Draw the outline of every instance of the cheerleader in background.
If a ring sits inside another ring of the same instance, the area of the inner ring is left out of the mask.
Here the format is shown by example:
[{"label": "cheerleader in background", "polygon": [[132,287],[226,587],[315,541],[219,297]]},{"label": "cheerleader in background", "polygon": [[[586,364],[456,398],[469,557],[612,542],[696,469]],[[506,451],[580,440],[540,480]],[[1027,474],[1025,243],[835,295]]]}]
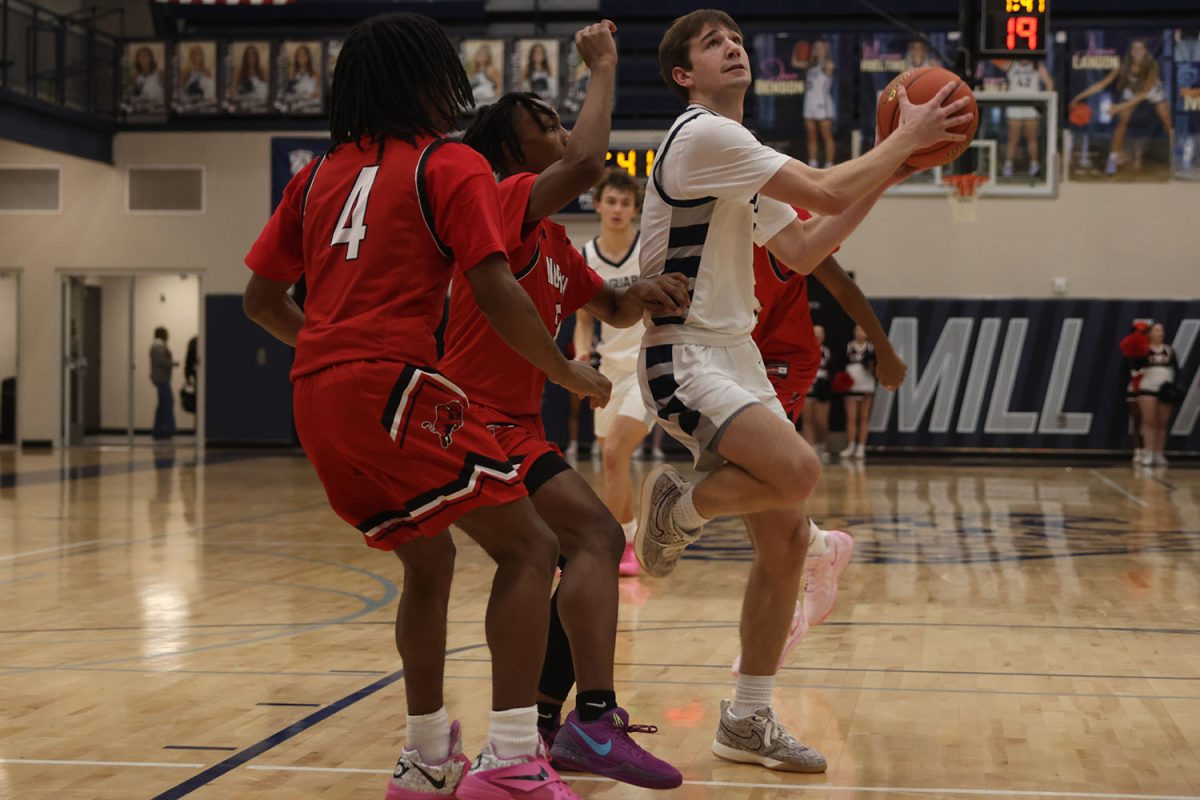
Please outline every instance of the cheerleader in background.
[{"label": "cheerleader in background", "polygon": [[854,329],[854,339],[848,343],[846,353],[846,372],[853,382],[844,397],[848,445],[838,455],[843,459],[855,458],[860,459],[865,458],[865,445],[868,434],[868,422],[876,386],[875,371],[876,357],[875,350],[862,327],[857,325]]},{"label": "cheerleader in background", "polygon": [[1142,466],[1167,466],[1167,461],[1164,455],[1167,426],[1172,410],[1169,394],[1175,387],[1178,364],[1174,350],[1165,343],[1165,331],[1162,323],[1152,323],[1147,334],[1149,342],[1146,354],[1135,359],[1133,365],[1139,380],[1137,384],[1137,401],[1142,417],[1143,443]]},{"label": "cheerleader in background", "polygon": [[825,331],[822,325],[814,325],[814,334],[820,349],[820,362],[815,379],[807,394],[807,400],[802,411],[802,429],[804,438],[811,443],[823,462],[827,461],[826,442],[830,404],[831,388],[831,380],[829,370],[831,355],[829,348],[825,344]]}]

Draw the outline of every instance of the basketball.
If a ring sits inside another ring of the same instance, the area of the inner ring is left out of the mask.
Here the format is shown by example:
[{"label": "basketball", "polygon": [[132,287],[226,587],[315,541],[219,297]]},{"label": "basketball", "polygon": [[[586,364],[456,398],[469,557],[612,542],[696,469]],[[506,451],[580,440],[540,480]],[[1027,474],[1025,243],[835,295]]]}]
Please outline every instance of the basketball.
[{"label": "basketball", "polygon": [[915,152],[905,161],[908,165],[921,169],[926,169],[946,164],[958,158],[965,152],[975,135],[979,121],[978,109],[972,90],[961,78],[948,70],[938,67],[922,67],[902,73],[890,82],[879,98],[876,117],[881,139],[886,139],[895,129],[899,122],[900,106],[898,95],[898,86],[905,86],[910,102],[917,106],[930,101],[937,92],[949,82],[955,81],[959,84],[944,102],[949,104],[963,97],[970,97],[970,102],[963,112],[976,115],[971,121],[954,129],[955,133],[965,134],[967,138],[960,142],[944,142]]},{"label": "basketball", "polygon": [[1070,124],[1076,127],[1084,127],[1088,125],[1091,120],[1092,112],[1090,105],[1084,102],[1071,105],[1068,110],[1068,117]]}]

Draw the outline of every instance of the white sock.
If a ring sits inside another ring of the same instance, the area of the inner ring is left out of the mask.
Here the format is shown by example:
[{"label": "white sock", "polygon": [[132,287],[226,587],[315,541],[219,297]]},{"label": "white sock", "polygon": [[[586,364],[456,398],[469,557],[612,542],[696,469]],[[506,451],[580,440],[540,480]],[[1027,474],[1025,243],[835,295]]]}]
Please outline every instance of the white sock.
[{"label": "white sock", "polygon": [[625,537],[626,542],[630,544],[634,540],[637,528],[637,524],[636,520],[632,520],[621,524]]},{"label": "white sock", "polygon": [[820,557],[826,552],[827,548],[826,534],[810,518],[809,523],[810,536],[807,557]]},{"label": "white sock", "polygon": [[683,531],[690,532],[700,529],[711,520],[702,516],[695,507],[693,497],[694,487],[689,487],[677,502],[672,511],[672,519]]},{"label": "white sock", "polygon": [[451,724],[446,710],[444,706],[433,713],[424,715],[407,715],[407,736],[409,748],[417,750],[422,761],[427,764],[437,764],[446,760],[450,753],[451,745]]},{"label": "white sock", "polygon": [[734,700],[731,711],[735,716],[742,717],[750,715],[762,708],[770,706],[775,676],[751,676],[743,673],[738,675],[736,683]]},{"label": "white sock", "polygon": [[500,711],[492,710],[489,714],[488,742],[499,759],[507,759],[535,755],[539,739],[537,729],[537,709],[535,705],[523,708],[509,709]]}]

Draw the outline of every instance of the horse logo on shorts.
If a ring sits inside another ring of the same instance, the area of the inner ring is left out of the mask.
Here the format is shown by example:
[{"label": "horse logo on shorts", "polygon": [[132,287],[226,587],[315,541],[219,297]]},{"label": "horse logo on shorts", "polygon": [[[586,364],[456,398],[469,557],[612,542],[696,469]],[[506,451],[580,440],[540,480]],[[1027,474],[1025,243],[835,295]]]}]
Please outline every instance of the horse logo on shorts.
[{"label": "horse logo on shorts", "polygon": [[422,422],[421,427],[435,434],[440,440],[443,449],[448,448],[452,443],[454,433],[464,425],[464,411],[462,403],[458,399],[445,403],[440,403],[435,406],[435,420]]}]

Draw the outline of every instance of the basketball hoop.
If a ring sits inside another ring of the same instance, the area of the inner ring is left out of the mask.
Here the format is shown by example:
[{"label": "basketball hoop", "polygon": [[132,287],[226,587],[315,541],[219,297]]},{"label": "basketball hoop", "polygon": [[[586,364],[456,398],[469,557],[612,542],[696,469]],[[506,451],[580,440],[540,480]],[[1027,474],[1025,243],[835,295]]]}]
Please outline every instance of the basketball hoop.
[{"label": "basketball hoop", "polygon": [[951,206],[953,222],[959,223],[977,222],[978,204],[978,189],[989,180],[987,176],[973,173],[962,174],[942,175],[942,182],[951,189],[947,196]]}]

